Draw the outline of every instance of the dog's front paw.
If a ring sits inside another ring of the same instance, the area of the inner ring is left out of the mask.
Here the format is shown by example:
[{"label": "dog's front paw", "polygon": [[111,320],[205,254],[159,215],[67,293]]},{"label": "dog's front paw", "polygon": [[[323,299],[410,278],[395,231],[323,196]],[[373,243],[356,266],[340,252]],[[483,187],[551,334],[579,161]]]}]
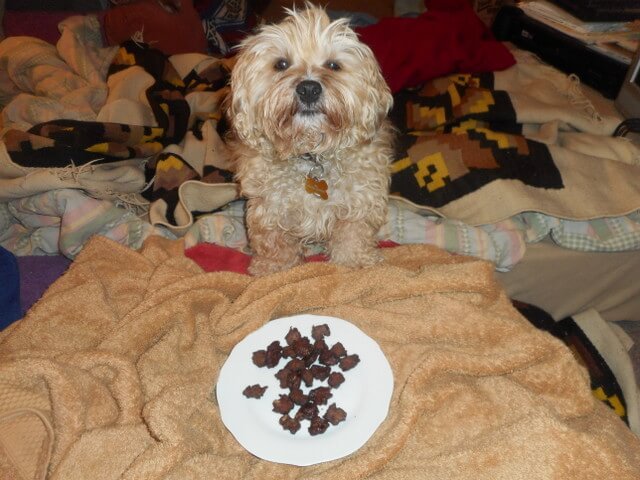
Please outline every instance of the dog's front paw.
[{"label": "dog's front paw", "polygon": [[381,262],[383,259],[382,253],[376,248],[366,248],[357,251],[341,250],[334,250],[331,255],[331,260],[336,263],[347,267],[358,268],[369,267]]},{"label": "dog's front paw", "polygon": [[377,245],[375,235],[376,229],[370,224],[364,221],[358,221],[352,222],[344,221],[340,221],[335,224],[328,247],[332,262],[340,264],[348,267],[359,268],[372,266],[382,261],[383,256]]},{"label": "dog's front paw", "polygon": [[248,269],[251,274],[255,276],[263,276],[285,270],[294,266],[300,263],[300,259],[293,260],[289,259],[286,260],[256,255],[252,258]]}]

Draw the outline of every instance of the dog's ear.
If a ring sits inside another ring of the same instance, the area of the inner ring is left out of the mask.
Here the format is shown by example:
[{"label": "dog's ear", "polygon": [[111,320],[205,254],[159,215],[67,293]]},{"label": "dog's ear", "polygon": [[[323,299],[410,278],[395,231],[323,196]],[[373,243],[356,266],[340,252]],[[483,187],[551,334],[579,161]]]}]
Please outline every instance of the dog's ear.
[{"label": "dog's ear", "polygon": [[390,112],[393,106],[393,98],[390,89],[378,66],[374,75],[374,79],[372,83],[374,92],[376,92],[378,96],[377,102],[378,108],[378,121],[380,122],[386,118]]},{"label": "dog's ear", "polygon": [[390,89],[381,72],[378,64],[371,50],[367,47],[363,45],[363,49],[365,61],[362,62],[361,80],[358,84],[355,94],[358,98],[363,99],[362,104],[362,116],[358,119],[360,124],[360,128],[367,138],[372,138],[388,115],[393,105],[393,98]]},{"label": "dog's ear", "polygon": [[220,104],[220,109],[222,117],[226,124],[230,126],[232,121],[231,108],[231,102],[232,92],[230,88],[229,88],[225,96],[222,100]]},{"label": "dog's ear", "polygon": [[344,97],[352,97],[345,102],[350,105],[359,104],[359,108],[353,108],[356,117],[352,118],[355,137],[361,140],[367,140],[373,137],[393,106],[393,99],[390,89],[383,76],[376,58],[371,48],[359,40],[358,35],[350,28],[347,18],[342,18],[333,22],[326,30],[330,43],[336,46],[346,54],[350,68],[342,72],[337,72],[336,75],[347,80],[341,88]]},{"label": "dog's ear", "polygon": [[249,145],[253,145],[257,142],[256,131],[256,123],[260,120],[255,118],[249,107],[249,97],[250,93],[248,90],[250,84],[246,80],[246,76],[251,74],[251,63],[255,61],[255,54],[250,53],[250,45],[246,42],[240,46],[236,56],[236,61],[231,72],[230,83],[231,89],[224,101],[223,110],[231,128],[232,135],[244,143]]}]

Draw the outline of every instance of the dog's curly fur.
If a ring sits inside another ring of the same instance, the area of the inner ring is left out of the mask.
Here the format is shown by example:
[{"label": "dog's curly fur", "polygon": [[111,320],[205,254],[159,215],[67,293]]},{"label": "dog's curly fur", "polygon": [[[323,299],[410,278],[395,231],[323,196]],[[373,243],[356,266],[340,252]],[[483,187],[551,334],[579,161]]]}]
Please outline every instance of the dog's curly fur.
[{"label": "dog's curly fur", "polygon": [[[261,275],[285,269],[300,262],[304,244],[315,242],[324,243],[332,261],[348,266],[359,267],[372,265],[381,259],[376,243],[376,235],[386,218],[391,154],[392,131],[387,115],[392,105],[392,96],[371,50],[360,41],[344,19],[331,22],[323,9],[309,5],[303,10],[288,10],[288,16],[279,24],[266,26],[242,43],[231,76],[231,91],[227,105],[227,115],[231,124],[230,143],[236,163],[236,178],[247,201],[246,221],[250,245],[254,254],[250,267],[250,273]],[[328,187],[328,198],[324,200],[305,191],[305,181],[315,161],[321,164]],[[307,96],[301,95],[300,88],[303,81],[322,89]]]}]

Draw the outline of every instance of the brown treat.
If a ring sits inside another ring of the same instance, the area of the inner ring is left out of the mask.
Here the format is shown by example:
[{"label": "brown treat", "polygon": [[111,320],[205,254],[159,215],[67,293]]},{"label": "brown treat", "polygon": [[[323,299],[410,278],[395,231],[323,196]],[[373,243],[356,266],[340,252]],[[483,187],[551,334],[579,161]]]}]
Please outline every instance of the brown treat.
[{"label": "brown treat", "polygon": [[277,413],[283,414],[287,414],[294,408],[294,404],[292,400],[286,395],[281,394],[278,399],[277,399],[272,402],[273,406],[273,411]]},{"label": "brown treat", "polygon": [[314,342],[313,347],[314,352],[321,353],[329,349],[326,343],[323,339],[319,339]]},{"label": "brown treat", "polygon": [[314,378],[312,373],[310,369],[306,369],[302,371],[301,375],[301,379],[305,384],[308,388],[309,387],[313,384]]},{"label": "brown treat", "polygon": [[302,337],[294,342],[292,346],[295,350],[297,358],[303,358],[309,355],[313,351],[313,347],[310,341],[307,337]]},{"label": "brown treat", "polygon": [[320,365],[312,365],[309,369],[315,379],[322,381],[328,378],[329,375],[331,370],[329,367]]},{"label": "brown treat", "polygon": [[306,366],[304,360],[303,360],[299,358],[294,358],[287,363],[285,367],[293,372],[300,372],[305,369]]},{"label": "brown treat", "polygon": [[295,418],[291,418],[288,414],[282,416],[279,421],[280,425],[286,430],[290,431],[291,434],[295,434],[299,430],[301,426],[299,420]]},{"label": "brown treat", "polygon": [[328,378],[328,385],[332,388],[338,388],[345,380],[344,376],[342,373],[338,372],[331,372]]},{"label": "brown treat", "polygon": [[357,354],[353,354],[345,357],[341,359],[339,363],[340,367],[344,372],[353,368],[360,362],[360,358]]},{"label": "brown treat", "polygon": [[308,396],[303,393],[301,389],[292,389],[289,394],[289,398],[297,405],[304,405],[308,400]]},{"label": "brown treat", "polygon": [[308,429],[309,433],[313,436],[324,433],[329,426],[329,422],[321,417],[320,416],[316,416],[311,419],[309,428]]},{"label": "brown treat", "polygon": [[288,386],[292,373],[289,369],[285,368],[281,369],[274,375],[279,381],[280,388],[288,388]]},{"label": "brown treat", "polygon": [[301,375],[300,373],[292,372],[289,377],[288,382],[286,388],[290,389],[291,390],[299,390],[301,385]]},{"label": "brown treat", "polygon": [[248,398],[254,398],[258,399],[261,398],[268,387],[266,386],[263,387],[257,384],[249,386],[248,386],[242,391],[243,395]]},{"label": "brown treat", "polygon": [[314,402],[317,405],[324,405],[329,401],[327,400],[333,396],[330,387],[318,387],[314,389],[310,390],[308,395],[310,400]]},{"label": "brown treat", "polygon": [[[288,359],[286,365],[274,375],[278,380],[282,389],[288,390],[288,394],[280,394],[278,399],[272,401],[273,411],[281,415],[279,422],[282,428],[294,435],[301,427],[301,420],[309,420],[310,424],[308,430],[311,435],[318,435],[324,433],[330,425],[336,425],[346,420],[347,413],[333,402],[321,417],[319,413],[319,406],[328,404],[329,399],[333,397],[332,389],[340,387],[345,381],[345,376],[339,372],[332,372],[332,366],[339,365],[344,372],[353,368],[361,361],[357,354],[349,355],[342,343],[338,342],[329,347],[324,339],[331,334],[327,324],[312,326],[311,338],[301,335],[297,328],[291,327],[284,339],[286,343],[283,347],[277,340],[270,343],[265,350],[258,350],[252,353],[252,362],[259,367],[273,368],[278,365],[283,358]],[[248,398],[262,398],[267,388],[257,384],[245,387],[243,394]],[[308,389],[313,386],[314,380],[327,381],[327,386],[313,387],[306,395],[301,389],[302,381]],[[297,405],[297,411],[292,414]]]},{"label": "brown treat", "polygon": [[322,352],[321,351],[319,358],[320,363],[327,366],[332,366],[338,364],[339,360],[339,358],[330,350],[326,350]]},{"label": "brown treat", "polygon": [[323,417],[334,426],[341,422],[345,420],[347,416],[346,412],[341,408],[337,407],[335,403],[332,403],[327,409]]},{"label": "brown treat", "polygon": [[267,347],[266,354],[266,359],[265,364],[268,368],[272,368],[276,366],[279,362],[281,358],[281,353],[282,349],[280,345],[279,341],[274,341]]},{"label": "brown treat", "polygon": [[319,357],[319,353],[318,352],[314,350],[308,355],[304,357],[304,361],[307,368],[314,364],[318,357]]},{"label": "brown treat", "polygon": [[302,336],[297,328],[293,327],[290,327],[290,329],[285,338],[287,345],[292,346],[295,342],[296,341],[302,338]]},{"label": "brown treat", "polygon": [[316,404],[310,401],[299,408],[295,416],[298,419],[303,419],[310,420],[318,415],[318,408]]},{"label": "brown treat", "polygon": [[252,353],[252,361],[256,366],[261,368],[265,366],[266,364],[266,350],[258,350]]},{"label": "brown treat", "polygon": [[314,350],[320,353],[323,351],[328,350],[329,348],[326,342],[323,338],[319,338],[321,339],[318,339],[313,342]]},{"label": "brown treat", "polygon": [[282,348],[282,357],[285,358],[294,358],[296,355],[295,349],[290,345],[288,345]]},{"label": "brown treat", "polygon": [[313,339],[318,340],[322,340],[325,336],[329,336],[331,333],[328,325],[327,324],[323,324],[321,325],[317,325],[312,327],[312,335]]},{"label": "brown treat", "polygon": [[347,355],[347,351],[346,350],[341,342],[336,342],[330,349],[330,350],[333,354],[339,358],[343,358]]}]

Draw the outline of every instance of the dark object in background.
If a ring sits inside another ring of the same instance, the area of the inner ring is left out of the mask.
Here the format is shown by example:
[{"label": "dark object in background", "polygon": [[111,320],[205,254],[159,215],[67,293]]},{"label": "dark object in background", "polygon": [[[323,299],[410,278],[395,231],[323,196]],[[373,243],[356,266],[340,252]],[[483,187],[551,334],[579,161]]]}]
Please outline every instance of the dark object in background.
[{"label": "dark object in background", "polygon": [[627,404],[621,387],[608,364],[586,334],[571,316],[556,322],[547,312],[533,305],[516,301],[511,301],[515,308],[535,327],[549,333],[566,344],[573,353],[577,361],[587,369],[590,378],[592,391],[595,397],[614,411],[628,426],[629,424]]},{"label": "dark object in background", "polygon": [[232,55],[232,48],[248,35],[258,25],[256,6],[260,11],[265,8],[264,2],[258,2],[251,0],[194,0],[193,4],[202,21],[202,26],[209,54],[219,56]]},{"label": "dark object in background", "polygon": [[20,279],[18,265],[16,258],[13,254],[0,246],[0,331],[15,321],[22,317],[22,313],[20,303]]},{"label": "dark object in background", "polygon": [[108,7],[108,0],[6,0],[5,6],[7,10],[20,11],[29,11],[33,10],[38,11],[95,11],[102,10]]},{"label": "dark object in background", "polygon": [[497,40],[511,42],[521,48],[535,53],[544,61],[568,74],[576,74],[582,82],[597,90],[608,99],[615,99],[627,73],[628,65],[589,48],[586,44],[526,15],[520,8],[505,5],[497,14],[492,27],[493,33]]},{"label": "dark object in background", "polygon": [[584,22],[607,22],[632,21],[640,18],[640,2],[637,0],[550,0]]}]

